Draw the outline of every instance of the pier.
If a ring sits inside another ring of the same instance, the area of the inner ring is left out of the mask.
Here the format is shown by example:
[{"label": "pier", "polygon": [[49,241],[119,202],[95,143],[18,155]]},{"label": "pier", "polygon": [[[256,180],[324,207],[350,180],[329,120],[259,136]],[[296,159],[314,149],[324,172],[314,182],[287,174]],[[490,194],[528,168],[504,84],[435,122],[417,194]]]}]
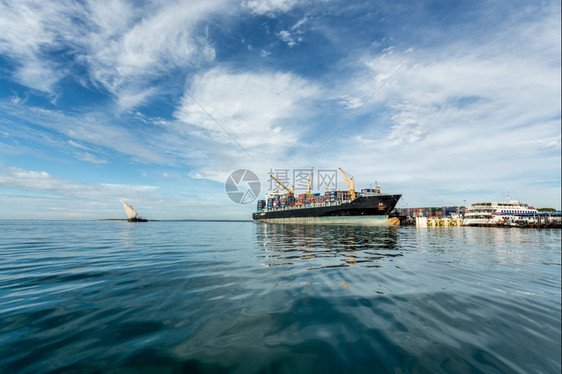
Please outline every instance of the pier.
[{"label": "pier", "polygon": [[[509,228],[513,227],[526,228],[562,228],[562,222],[559,215],[547,215],[541,214],[536,217],[537,219],[531,222],[524,221],[502,222],[484,224],[474,225],[480,227],[500,227]],[[434,217],[430,218],[426,217],[413,217],[414,224],[418,227],[459,227],[463,225],[463,218],[454,218],[448,217],[442,218]]]},{"label": "pier", "polygon": [[463,222],[462,218],[453,218],[447,217],[443,218],[431,217],[433,218],[423,217],[415,217],[415,225],[418,227],[461,227]]},{"label": "pier", "polygon": [[484,206],[483,212],[480,217],[476,220],[469,214],[474,212],[463,207],[450,206],[438,207],[404,208],[396,208],[390,216],[398,218],[401,225],[414,225],[418,227],[453,227],[468,226],[491,227],[548,228],[562,228],[562,212],[558,211],[544,212],[539,212],[535,208],[529,207],[525,209],[517,209],[521,205],[528,206],[519,202],[513,201],[507,203],[495,203],[499,207],[491,207],[492,203],[480,204]]}]

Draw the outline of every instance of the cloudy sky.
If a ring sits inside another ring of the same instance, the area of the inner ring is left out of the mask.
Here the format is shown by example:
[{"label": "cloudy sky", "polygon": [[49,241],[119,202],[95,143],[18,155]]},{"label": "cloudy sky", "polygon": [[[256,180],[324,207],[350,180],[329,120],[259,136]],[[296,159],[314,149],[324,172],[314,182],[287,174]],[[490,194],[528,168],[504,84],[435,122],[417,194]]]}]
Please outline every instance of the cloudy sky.
[{"label": "cloudy sky", "polygon": [[[54,1],[0,1],[0,218],[70,219],[125,218],[120,200],[127,200],[144,216],[155,219],[208,218],[247,219],[256,206],[233,203],[224,191],[228,174],[238,169],[252,169],[262,181],[261,197],[269,189],[268,172],[312,168],[330,170],[340,167],[355,178],[357,187],[369,187],[377,180],[385,192],[404,194],[399,207],[461,205],[481,201],[507,200],[507,195],[539,207],[561,207],[561,1],[382,1],[328,0]],[[338,188],[347,188],[339,177]]]}]

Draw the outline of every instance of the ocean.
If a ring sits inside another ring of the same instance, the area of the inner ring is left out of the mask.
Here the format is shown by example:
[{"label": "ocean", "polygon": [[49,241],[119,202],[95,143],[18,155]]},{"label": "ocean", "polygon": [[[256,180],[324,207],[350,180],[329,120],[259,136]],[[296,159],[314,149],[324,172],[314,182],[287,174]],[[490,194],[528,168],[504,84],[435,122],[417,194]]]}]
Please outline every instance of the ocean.
[{"label": "ocean", "polygon": [[449,228],[318,226],[224,222],[169,221],[138,223],[118,221],[0,221],[0,373],[445,373],[561,373],[561,230],[475,227]]}]

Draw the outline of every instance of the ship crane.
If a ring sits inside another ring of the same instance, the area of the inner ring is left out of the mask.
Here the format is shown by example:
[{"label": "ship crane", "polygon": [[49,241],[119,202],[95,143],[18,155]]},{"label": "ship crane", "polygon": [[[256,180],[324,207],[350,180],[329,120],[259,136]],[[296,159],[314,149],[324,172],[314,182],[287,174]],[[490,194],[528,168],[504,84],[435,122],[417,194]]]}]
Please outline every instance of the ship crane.
[{"label": "ship crane", "polygon": [[352,200],[354,200],[356,197],[354,185],[354,177],[351,177],[351,179],[348,178],[341,168],[338,168],[345,182],[350,190],[350,192]]},{"label": "ship crane", "polygon": [[312,182],[314,168],[312,166],[309,178],[307,182],[307,189],[306,194],[307,196],[310,195]]},{"label": "ship crane", "polygon": [[294,195],[294,185],[292,189],[290,189],[284,185],[281,181],[272,175],[270,173],[270,177],[274,180],[291,195]]}]

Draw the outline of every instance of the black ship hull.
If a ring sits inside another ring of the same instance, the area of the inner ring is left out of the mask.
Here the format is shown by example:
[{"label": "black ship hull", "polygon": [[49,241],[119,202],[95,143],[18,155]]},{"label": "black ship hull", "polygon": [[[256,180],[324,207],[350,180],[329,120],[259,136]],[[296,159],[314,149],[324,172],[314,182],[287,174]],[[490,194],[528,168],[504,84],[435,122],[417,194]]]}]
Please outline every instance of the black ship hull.
[{"label": "black ship hull", "polygon": [[352,201],[339,204],[316,204],[308,207],[277,209],[254,213],[252,216],[254,220],[265,222],[301,222],[305,223],[319,221],[334,222],[344,221],[347,217],[351,223],[354,218],[387,218],[396,205],[402,195],[393,195],[382,194],[374,196],[365,196],[359,197]]},{"label": "black ship hull", "polygon": [[137,217],[133,218],[131,218],[126,221],[130,222],[148,222],[148,220],[143,218]]}]

